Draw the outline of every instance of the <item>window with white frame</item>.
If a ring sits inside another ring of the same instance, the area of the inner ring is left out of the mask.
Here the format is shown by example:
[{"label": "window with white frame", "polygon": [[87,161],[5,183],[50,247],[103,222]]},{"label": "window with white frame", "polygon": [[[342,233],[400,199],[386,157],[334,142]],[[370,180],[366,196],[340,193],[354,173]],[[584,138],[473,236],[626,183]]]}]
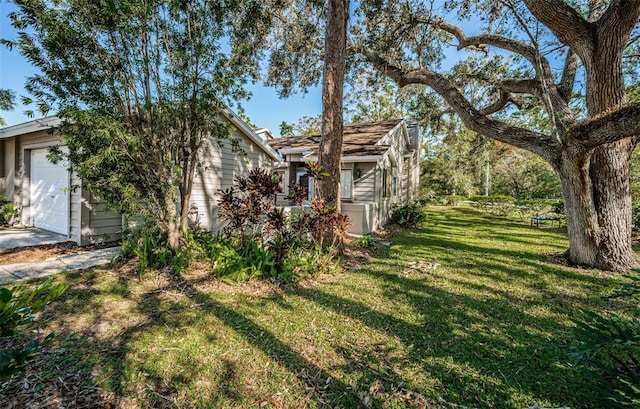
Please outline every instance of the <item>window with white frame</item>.
[{"label": "window with white frame", "polygon": [[341,199],[348,200],[352,200],[352,184],[353,176],[352,169],[341,169]]}]

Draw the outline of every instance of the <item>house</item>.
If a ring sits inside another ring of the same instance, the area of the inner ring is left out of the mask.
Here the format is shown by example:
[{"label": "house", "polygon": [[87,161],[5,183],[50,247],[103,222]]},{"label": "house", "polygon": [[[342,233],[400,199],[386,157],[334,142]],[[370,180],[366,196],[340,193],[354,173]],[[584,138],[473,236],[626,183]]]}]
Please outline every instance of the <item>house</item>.
[{"label": "house", "polygon": [[[107,209],[105,204],[95,198],[83,187],[82,183],[66,163],[53,164],[46,158],[50,147],[63,145],[51,129],[60,124],[60,118],[48,117],[0,129],[0,193],[19,206],[20,215],[15,224],[23,226],[32,226],[65,235],[71,240],[80,245],[118,239],[124,223],[122,216]],[[228,124],[232,137],[236,137],[245,155],[233,152],[229,142],[210,140],[201,154],[202,171],[195,176],[192,195],[192,216],[204,227],[214,230],[219,227],[217,208],[219,189],[225,189],[232,186],[235,175],[244,175],[254,167],[272,167],[282,159],[265,141],[231,111],[223,111],[219,119]]]},{"label": "house", "polygon": [[[401,119],[376,122],[345,125],[342,156],[341,191],[341,211],[351,219],[350,234],[368,234],[386,224],[395,205],[407,204],[416,198],[419,177],[420,133],[417,123]],[[283,157],[284,163],[276,169],[283,176],[285,193],[279,200],[279,204],[285,204],[285,197],[289,184],[296,182],[308,188],[310,200],[313,190],[313,180],[308,176],[305,166],[309,161],[318,161],[317,152],[320,140],[320,135],[280,138],[265,138],[266,142]]]}]

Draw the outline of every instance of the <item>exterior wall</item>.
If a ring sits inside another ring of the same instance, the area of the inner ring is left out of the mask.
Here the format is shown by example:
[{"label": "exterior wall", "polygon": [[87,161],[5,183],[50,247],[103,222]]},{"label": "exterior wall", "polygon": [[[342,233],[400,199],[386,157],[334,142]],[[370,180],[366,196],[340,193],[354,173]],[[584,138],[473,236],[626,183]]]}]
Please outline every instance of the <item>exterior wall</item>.
[{"label": "exterior wall", "polygon": [[415,149],[413,152],[409,153],[405,159],[405,170],[403,173],[403,184],[405,187],[404,203],[409,203],[417,199],[418,195],[420,170],[419,163],[419,150]]},{"label": "exterior wall", "polygon": [[17,153],[15,144],[16,144],[15,138],[9,138],[0,141],[0,154],[2,158],[2,166],[0,180],[1,180],[0,184],[2,189],[2,195],[10,199],[14,198],[15,190],[16,160],[17,162],[16,153]]},{"label": "exterior wall", "polygon": [[[30,201],[30,195],[31,151],[61,144],[56,136],[43,130],[2,140],[3,150],[3,176],[4,191],[7,197],[11,199],[20,206],[20,217],[17,223],[23,226],[31,226]],[[69,223],[68,236],[70,240],[82,245],[119,239],[119,234],[122,228],[122,219],[119,214],[106,211],[103,204],[87,198],[87,193],[82,191],[81,180],[73,172],[70,177]]]},{"label": "exterior wall", "polygon": [[245,175],[252,169],[259,167],[271,167],[274,161],[270,156],[237,129],[232,128],[232,136],[238,138],[246,156],[241,156],[231,151],[231,145],[229,141],[221,141],[211,140],[205,148],[202,157],[202,171],[197,173],[194,177],[194,181],[191,200],[191,204],[200,226],[215,231],[222,227],[218,214],[219,190],[224,190],[229,188],[233,185],[235,176]]},{"label": "exterior wall", "polygon": [[[72,199],[72,203],[76,203],[80,210],[82,223],[81,224],[81,234],[77,242],[81,245],[86,245],[117,240],[121,238],[121,232],[123,228],[123,219],[121,214],[108,210],[105,204],[100,201],[100,199],[90,194],[87,190],[79,188],[75,193],[78,197],[77,201]],[[79,183],[80,181],[74,173],[73,177]],[[72,223],[72,234],[74,226],[79,225],[76,223]]]},{"label": "exterior wall", "polygon": [[381,227],[380,225],[378,203],[342,203],[342,213],[348,216],[351,222],[348,231],[349,234],[362,235],[369,234]]},{"label": "exterior wall", "polygon": [[354,169],[358,169],[361,173],[361,177],[356,180],[354,174],[353,193],[353,203],[372,202],[376,202],[376,191],[380,185],[376,183],[376,162],[365,162],[363,163],[354,163]]}]

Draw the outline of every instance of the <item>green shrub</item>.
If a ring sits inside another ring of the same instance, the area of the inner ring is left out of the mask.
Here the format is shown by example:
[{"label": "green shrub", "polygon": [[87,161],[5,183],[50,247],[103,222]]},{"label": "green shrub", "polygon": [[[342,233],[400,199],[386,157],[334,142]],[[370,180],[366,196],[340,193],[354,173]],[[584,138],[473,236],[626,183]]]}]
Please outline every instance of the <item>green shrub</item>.
[{"label": "green shrub", "polygon": [[[584,375],[587,382],[585,386],[591,394],[590,398],[598,407],[619,408],[640,408],[640,320],[636,314],[630,318],[624,318],[612,313],[598,314],[588,311],[584,311],[582,316],[575,321],[577,326],[574,333],[574,342],[570,345],[568,354]],[[637,297],[640,293],[640,276],[636,269],[630,277],[633,281],[615,292],[611,297]]]},{"label": "green shrub", "polygon": [[[138,271],[140,278],[149,269],[155,269],[159,270],[169,267],[178,274],[186,268],[192,260],[192,249],[188,246],[184,246],[180,249],[175,251],[170,247],[167,232],[154,225],[144,221],[142,224],[124,232],[121,248],[121,255],[125,258],[137,257],[138,261]],[[188,235],[185,240],[191,240]]]},{"label": "green shrub", "polygon": [[497,195],[495,196],[473,196],[469,198],[470,201],[475,202],[481,204],[487,204],[508,203],[513,204],[517,201],[515,198],[510,196]]},{"label": "green shrub", "polygon": [[[52,285],[53,278],[50,278],[34,290],[29,290],[23,286],[15,286],[11,288],[0,288],[0,337],[11,337],[16,335],[19,330],[32,327],[35,323],[35,315],[53,300],[60,297],[66,289],[62,284]],[[51,343],[56,333],[52,332],[45,337],[43,341],[31,340],[26,348],[7,350],[0,351],[0,380],[4,382],[10,379],[12,375],[20,371],[24,365],[38,349]]]},{"label": "green shrub", "polygon": [[640,229],[640,200],[636,201],[632,201],[632,223],[634,228],[638,230]]},{"label": "green shrub", "polygon": [[466,199],[467,201],[467,197],[463,196],[455,195],[447,195],[449,196],[445,196],[441,197],[441,201],[443,205],[450,206],[458,206],[462,204]]},{"label": "green shrub", "polygon": [[378,241],[379,240],[375,237],[370,235],[364,235],[354,240],[354,243],[359,246],[365,248],[370,248],[374,246]]},{"label": "green shrub", "polygon": [[414,227],[426,220],[426,214],[424,211],[422,206],[415,202],[413,203],[395,208],[392,214],[390,221],[399,225],[403,227]]},{"label": "green shrub", "polygon": [[565,210],[564,201],[562,200],[556,200],[554,204],[552,206],[552,212],[555,214],[559,215],[563,215],[565,214]]},{"label": "green shrub", "polygon": [[[313,199],[309,210],[293,215],[285,214],[284,209],[276,207],[276,195],[281,192],[280,177],[265,169],[252,169],[246,177],[236,177],[233,187],[222,191],[219,203],[221,219],[228,223],[223,230],[226,239],[233,247],[242,260],[232,257],[230,261],[217,260],[222,267],[216,270],[220,276],[231,277],[235,281],[257,277],[274,277],[288,281],[307,268],[296,269],[290,259],[294,253],[296,258],[304,262],[305,258],[297,256],[302,252],[308,252],[312,259],[314,251],[325,251],[346,236],[349,223],[349,218],[337,212],[336,207],[331,205],[320,199]],[[325,176],[322,167],[314,163],[310,163],[307,170],[317,179]],[[296,191],[291,197],[295,203],[300,203],[305,190],[290,186],[290,191]]]},{"label": "green shrub", "polygon": [[19,211],[18,206],[10,201],[5,197],[0,195],[0,225],[6,225],[10,224],[12,220],[19,215]]}]

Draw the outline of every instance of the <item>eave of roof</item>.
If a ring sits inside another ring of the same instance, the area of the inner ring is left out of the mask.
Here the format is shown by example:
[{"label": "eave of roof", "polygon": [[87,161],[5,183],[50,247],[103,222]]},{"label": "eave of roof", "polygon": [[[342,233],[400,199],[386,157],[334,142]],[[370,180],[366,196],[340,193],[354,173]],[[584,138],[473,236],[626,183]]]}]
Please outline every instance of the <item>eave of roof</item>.
[{"label": "eave of roof", "polygon": [[4,139],[49,129],[58,126],[63,121],[56,116],[50,116],[7,127],[0,128],[0,139]]}]

